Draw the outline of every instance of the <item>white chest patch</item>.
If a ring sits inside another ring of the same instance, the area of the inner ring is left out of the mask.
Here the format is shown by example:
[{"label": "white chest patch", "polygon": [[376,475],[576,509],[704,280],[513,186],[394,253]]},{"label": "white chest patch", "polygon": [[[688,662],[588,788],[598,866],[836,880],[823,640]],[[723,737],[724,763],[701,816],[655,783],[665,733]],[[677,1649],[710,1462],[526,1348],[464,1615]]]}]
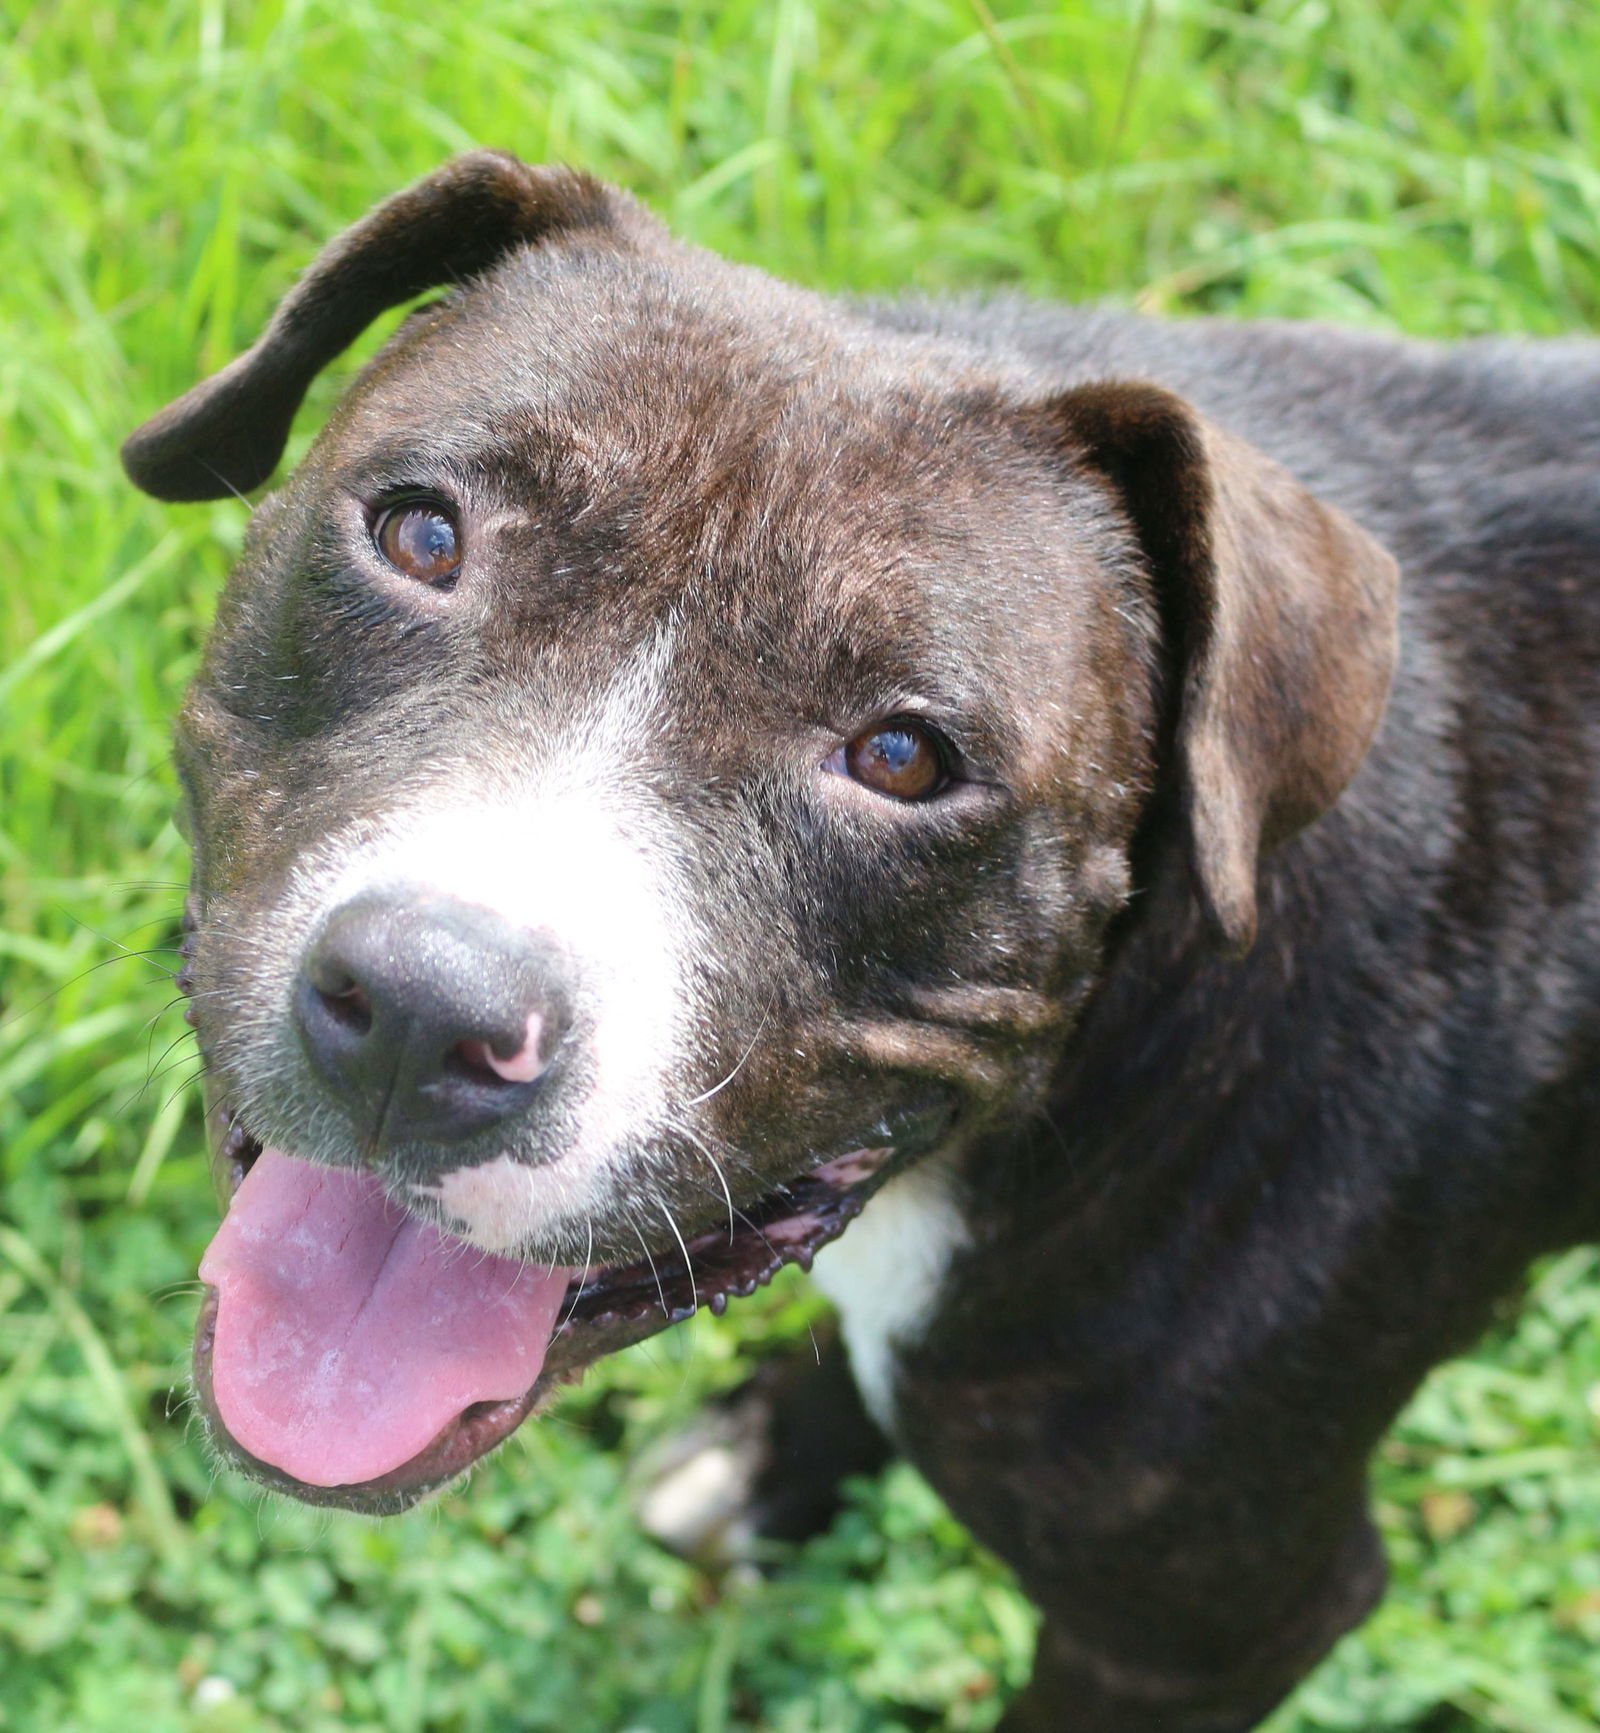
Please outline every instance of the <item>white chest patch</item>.
[{"label": "white chest patch", "polygon": [[841,1238],[818,1253],[814,1272],[820,1288],[838,1308],[856,1382],[869,1412],[885,1429],[892,1427],[894,1382],[899,1349],[915,1344],[936,1314],[951,1258],[971,1241],[968,1226],[955,1201],[949,1155],[937,1152],[885,1184]]}]

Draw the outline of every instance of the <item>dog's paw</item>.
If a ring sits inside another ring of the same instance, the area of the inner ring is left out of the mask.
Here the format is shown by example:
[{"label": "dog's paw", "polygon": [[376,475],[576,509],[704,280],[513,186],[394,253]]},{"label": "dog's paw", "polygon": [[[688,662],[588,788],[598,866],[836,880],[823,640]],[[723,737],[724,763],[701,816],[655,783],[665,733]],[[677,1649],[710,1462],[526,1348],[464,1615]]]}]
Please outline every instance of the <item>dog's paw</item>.
[{"label": "dog's paw", "polygon": [[765,1363],[745,1385],[706,1411],[695,1424],[647,1454],[642,1463],[638,1507],[643,1528],[671,1551],[716,1568],[772,1562],[777,1545],[801,1543],[828,1529],[843,1504],[843,1484],[851,1477],[878,1473],[893,1451],[862,1406],[840,1341],[825,1333],[807,1349]]},{"label": "dog's paw", "polygon": [[642,1529],[669,1551],[707,1567],[720,1570],[755,1563],[762,1541],[758,1488],[771,1460],[771,1406],[760,1391],[748,1391],[703,1413],[693,1425],[647,1452],[638,1465],[636,1507]]}]

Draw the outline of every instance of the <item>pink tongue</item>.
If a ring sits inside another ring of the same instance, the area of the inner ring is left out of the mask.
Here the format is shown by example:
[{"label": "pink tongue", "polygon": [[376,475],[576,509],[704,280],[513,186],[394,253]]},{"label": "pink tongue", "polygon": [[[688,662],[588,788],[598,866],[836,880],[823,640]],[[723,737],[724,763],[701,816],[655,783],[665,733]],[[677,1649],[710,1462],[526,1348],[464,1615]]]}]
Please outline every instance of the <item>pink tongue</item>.
[{"label": "pink tongue", "polygon": [[200,1266],[200,1276],[219,1292],[211,1370],[213,1397],[227,1430],[246,1451],[307,1484],[327,1487],[362,1483],[393,1471],[424,1449],[470,1405],[522,1397],[537,1381],[570,1274],[488,1255],[414,1218],[390,1202],[374,1176],[316,1166],[267,1148],[247,1174]]}]

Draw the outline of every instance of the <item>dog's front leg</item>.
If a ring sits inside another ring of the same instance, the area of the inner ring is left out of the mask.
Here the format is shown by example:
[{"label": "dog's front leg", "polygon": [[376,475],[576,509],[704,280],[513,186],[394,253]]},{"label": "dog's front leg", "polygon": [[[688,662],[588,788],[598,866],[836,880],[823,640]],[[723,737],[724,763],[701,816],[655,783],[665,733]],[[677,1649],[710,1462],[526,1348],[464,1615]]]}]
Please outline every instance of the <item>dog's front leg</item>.
[{"label": "dog's front leg", "polygon": [[1236,1414],[1197,1409],[1162,1391],[1161,1374],[1116,1388],[1088,1388],[1055,1365],[1016,1365],[982,1378],[953,1378],[920,1353],[898,1382],[897,1430],[907,1452],[977,1537],[1012,1565],[1043,1617],[1032,1682],[1002,1724],[1004,1733],[1245,1733],[1263,1719],[1379,1598],[1386,1577],[1382,1549],[1366,1511],[1365,1458],[1370,1441],[1351,1427],[1334,1439],[1310,1416],[1300,1435],[1263,1441],[1253,1404],[1241,1401]]},{"label": "dog's front leg", "polygon": [[[1385,1569],[1378,1541],[1363,1513],[1310,1603],[1253,1647],[1243,1636],[1217,1632],[1175,1667],[1169,1641],[1175,1620],[1183,1629],[1194,1626],[1193,1609],[1165,1606],[1156,1584],[1143,1619],[1129,1609],[1126,1649],[1113,1654],[1102,1631],[1085,1641],[1084,1608],[1076,1597],[1062,1611],[1045,1604],[1030,1684],[1001,1721],[998,1733],[1248,1733],[1259,1726],[1343,1634],[1365,1617],[1382,1591]],[[1263,1608],[1263,1627],[1275,1625],[1271,1609]]]}]

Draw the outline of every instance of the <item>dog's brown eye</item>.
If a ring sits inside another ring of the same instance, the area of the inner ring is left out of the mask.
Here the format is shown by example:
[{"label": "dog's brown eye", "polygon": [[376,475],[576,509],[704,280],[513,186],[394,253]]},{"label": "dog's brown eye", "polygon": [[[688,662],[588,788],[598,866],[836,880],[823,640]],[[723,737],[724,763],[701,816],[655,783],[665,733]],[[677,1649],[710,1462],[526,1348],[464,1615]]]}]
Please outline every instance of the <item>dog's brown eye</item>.
[{"label": "dog's brown eye", "polygon": [[863,732],[841,749],[838,767],[857,781],[881,793],[909,802],[924,799],[936,792],[945,782],[945,763],[935,735],[914,721],[900,720],[890,725]]},{"label": "dog's brown eye", "polygon": [[374,539],[386,562],[404,575],[436,587],[448,587],[459,573],[460,555],[455,522],[438,507],[415,502],[385,510],[375,526]]}]

